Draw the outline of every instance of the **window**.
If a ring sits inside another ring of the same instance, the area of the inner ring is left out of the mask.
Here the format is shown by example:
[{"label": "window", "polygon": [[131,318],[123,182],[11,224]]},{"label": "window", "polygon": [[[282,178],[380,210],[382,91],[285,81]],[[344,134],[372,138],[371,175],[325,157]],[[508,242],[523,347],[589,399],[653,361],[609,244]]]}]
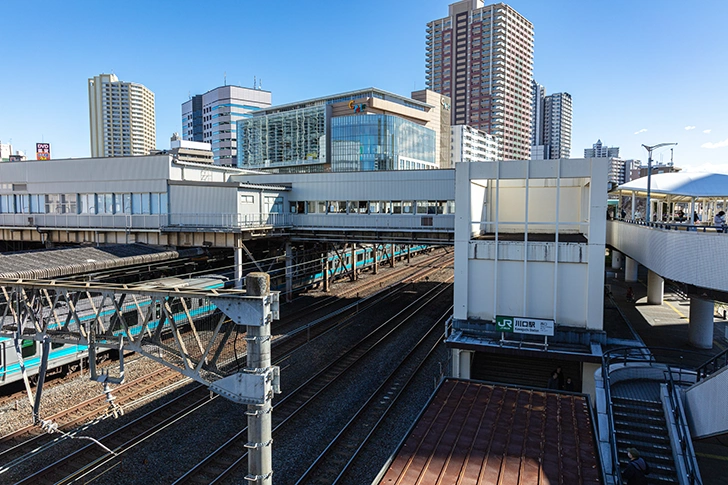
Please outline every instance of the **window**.
[{"label": "window", "polygon": [[37,349],[36,348],[35,341],[31,340],[23,340],[21,343],[21,354],[23,358],[27,358],[32,356],[36,354]]},{"label": "window", "polygon": [[392,213],[395,214],[401,214],[402,212],[402,202],[400,201],[393,201],[392,204]]},{"label": "window", "polygon": [[414,213],[413,208],[413,201],[403,201],[402,204],[402,213],[405,214],[412,214]]},{"label": "window", "polygon": [[331,213],[346,213],[346,208],[347,206],[346,201],[330,201],[329,204],[329,208],[328,212]]},{"label": "window", "polygon": [[253,204],[254,202],[254,196],[252,195],[242,195],[241,193],[240,198],[241,203],[246,204]]},{"label": "window", "polygon": [[80,213],[85,214],[96,214],[96,199],[95,194],[80,194],[79,197]]}]

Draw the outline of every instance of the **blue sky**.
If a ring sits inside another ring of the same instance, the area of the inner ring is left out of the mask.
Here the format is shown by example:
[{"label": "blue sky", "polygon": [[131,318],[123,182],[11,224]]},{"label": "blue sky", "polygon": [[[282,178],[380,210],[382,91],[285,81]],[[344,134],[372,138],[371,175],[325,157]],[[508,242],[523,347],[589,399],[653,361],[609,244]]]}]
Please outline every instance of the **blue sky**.
[{"label": "blue sky", "polygon": [[[142,83],[156,94],[157,147],[168,148],[170,134],[181,131],[181,105],[192,94],[200,94],[226,82],[251,87],[255,75],[272,94],[274,105],[372,86],[407,96],[414,89],[424,89],[425,29],[427,21],[446,16],[448,0],[374,0],[366,2],[303,1],[253,2],[248,0],[207,2],[179,1],[174,2],[126,0],[122,2],[4,0],[1,8],[4,27],[0,33],[0,140],[34,156],[35,142],[50,142],[54,158],[90,156],[87,78],[113,71],[121,80]],[[674,164],[689,169],[728,172],[728,70],[725,20],[728,16],[728,2],[721,0],[690,2],[671,0],[514,0],[508,3],[535,24],[534,78],[550,93],[567,91],[574,101],[571,157],[578,157],[599,138],[609,146],[620,146],[622,157],[646,160],[646,152],[640,145],[675,141]],[[670,148],[655,151],[653,159],[669,161]]]}]

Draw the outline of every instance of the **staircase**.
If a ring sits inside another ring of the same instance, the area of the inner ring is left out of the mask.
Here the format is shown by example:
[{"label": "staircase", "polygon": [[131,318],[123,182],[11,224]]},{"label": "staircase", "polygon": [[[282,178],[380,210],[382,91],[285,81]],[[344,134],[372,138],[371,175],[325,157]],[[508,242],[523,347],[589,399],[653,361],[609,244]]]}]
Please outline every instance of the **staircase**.
[{"label": "staircase", "polygon": [[648,477],[650,484],[677,484],[678,482],[667,426],[661,401],[641,400],[632,398],[612,396],[612,410],[614,421],[620,465],[623,470],[629,461],[626,451],[627,448],[634,447],[651,467],[651,472]]}]

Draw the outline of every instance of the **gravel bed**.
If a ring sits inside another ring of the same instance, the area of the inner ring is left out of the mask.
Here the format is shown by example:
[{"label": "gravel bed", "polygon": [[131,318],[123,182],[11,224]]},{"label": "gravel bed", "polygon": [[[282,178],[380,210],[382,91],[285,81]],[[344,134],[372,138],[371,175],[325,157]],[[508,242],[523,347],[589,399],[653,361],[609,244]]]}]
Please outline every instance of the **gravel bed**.
[{"label": "gravel bed", "polygon": [[[217,397],[200,410],[153,436],[124,455],[119,466],[101,479],[103,483],[116,484],[171,483],[239,430],[246,426],[245,407]],[[282,388],[291,391],[307,378],[315,367],[331,358],[331,354],[349,345],[360,334],[369,331],[371,316],[359,320],[345,332],[338,332],[316,340],[291,356],[282,366]],[[80,378],[44,391],[42,414],[47,415],[57,412],[76,402],[98,395],[102,391],[101,384],[89,382],[87,378]],[[391,426],[391,449],[398,444],[430,395],[443,367],[437,364],[430,367],[412,396],[408,396],[406,409],[402,410],[401,424]],[[305,463],[296,451],[307,448],[306,441],[293,441],[290,450],[281,437],[274,444],[275,484],[286,484],[287,467],[306,469],[307,465],[296,465],[296,462]],[[17,479],[30,470],[37,470],[40,461],[47,463],[89,442],[78,440],[67,440],[64,444],[27,462],[4,476],[0,475],[0,482]],[[11,430],[30,423],[31,409],[27,399],[18,403],[18,409],[11,403],[0,409],[0,430]],[[181,391],[176,391],[153,403],[149,403],[134,411],[130,410],[119,420],[108,419],[97,423],[85,430],[82,434],[99,437],[136,416],[169,399]],[[140,359],[126,367],[128,380],[149,372],[160,365],[146,359]],[[330,414],[320,416],[312,421],[337,422],[343,403],[331,402]],[[444,270],[430,277],[430,282],[417,285],[430,285],[452,274],[452,270]],[[304,301],[332,295],[322,292],[309,292]],[[340,288],[348,289],[352,283],[343,282],[332,285],[333,294]],[[383,361],[371,365],[378,370],[367,374],[375,375],[387,366]],[[351,397],[356,401],[355,393],[342,392],[340,397],[345,400]],[[247,470],[242,469],[232,483],[239,483]],[[391,451],[378,464],[371,463],[377,473]],[[387,308],[378,308],[377,319],[388,313]],[[365,272],[360,278],[361,284],[374,275]],[[404,295],[400,300],[413,299],[416,295]],[[387,271],[383,266],[382,275]]]}]

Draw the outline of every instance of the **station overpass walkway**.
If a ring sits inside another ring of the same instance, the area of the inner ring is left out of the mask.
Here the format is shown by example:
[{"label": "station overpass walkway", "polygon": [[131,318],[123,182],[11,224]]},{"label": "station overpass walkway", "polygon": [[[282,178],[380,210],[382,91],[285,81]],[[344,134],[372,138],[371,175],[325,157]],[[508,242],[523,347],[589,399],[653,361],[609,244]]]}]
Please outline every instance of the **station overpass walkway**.
[{"label": "station overpass walkway", "polygon": [[[626,329],[619,319],[605,318],[604,327],[608,335],[625,336],[632,331],[650,348],[659,354],[662,348],[675,348],[672,358],[686,367],[696,367],[728,348],[728,321],[714,316],[715,329],[712,349],[697,349],[688,344],[688,321],[690,301],[668,288],[665,292],[663,305],[647,305],[647,270],[643,268],[639,271],[637,283],[625,282],[623,271],[608,270],[607,284],[611,287],[612,299],[626,320],[630,329]],[[704,485],[726,484],[725,470],[728,470],[728,437],[720,437],[693,441]],[[626,295],[629,285],[633,289],[636,302],[627,301]],[[638,394],[646,391],[641,386],[630,391]]]}]

